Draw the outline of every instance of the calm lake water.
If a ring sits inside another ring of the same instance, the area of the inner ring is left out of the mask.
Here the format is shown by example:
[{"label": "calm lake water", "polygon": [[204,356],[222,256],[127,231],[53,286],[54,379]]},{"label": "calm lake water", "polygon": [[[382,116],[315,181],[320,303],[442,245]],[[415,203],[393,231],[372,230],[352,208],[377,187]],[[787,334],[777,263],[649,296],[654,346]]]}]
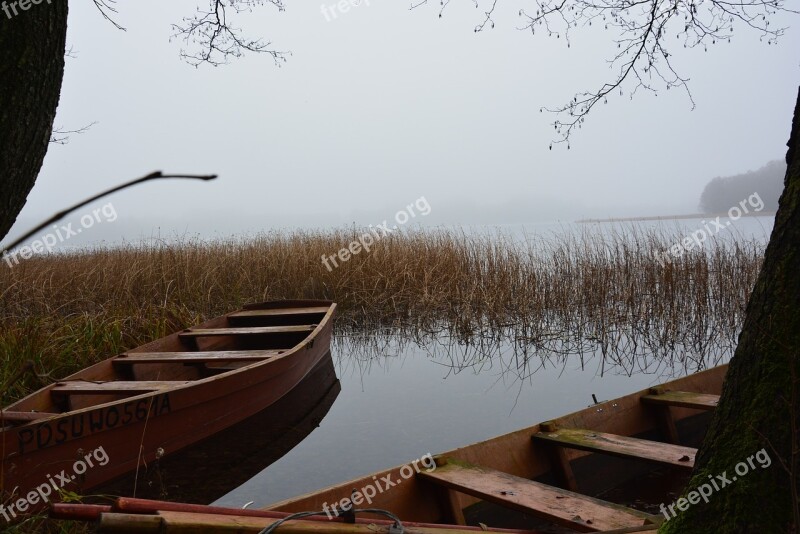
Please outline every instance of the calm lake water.
[{"label": "calm lake water", "polygon": [[241,486],[218,500],[216,504],[240,507],[251,500],[258,507],[420,457],[428,452],[435,453],[482,440],[592,405],[592,393],[601,401],[651,386],[687,372],[681,367],[655,366],[648,372],[607,368],[601,373],[602,357],[585,357],[583,366],[579,357],[568,357],[560,363],[538,361],[523,373],[531,376],[521,378],[516,369],[513,349],[503,346],[480,366],[453,369],[452,360],[470,352],[467,347],[452,347],[458,354],[427,350],[414,344],[399,345],[397,341],[388,341],[381,357],[366,361],[360,360],[364,348],[349,347],[346,343],[332,353],[341,383],[341,392],[318,428],[286,455]]},{"label": "calm lake water", "polygon": [[[512,331],[499,339],[484,335],[467,343],[449,338],[446,333],[429,333],[416,341],[388,333],[368,333],[356,338],[345,338],[339,332],[331,350],[337,384],[329,367],[326,384],[310,381],[271,412],[244,425],[242,431],[217,435],[213,450],[181,455],[189,467],[167,466],[156,474],[157,482],[168,490],[166,495],[138,495],[216,504],[239,507],[249,502],[256,508],[415,459],[429,453],[434,454],[512,431],[590,406],[593,393],[600,402],[728,361],[735,344],[735,335],[723,345],[704,345],[698,354],[689,346],[676,347],[673,352],[625,354],[625,350],[606,350],[605,357],[589,342],[581,354],[556,355],[531,348]],[[635,227],[630,223],[619,225],[548,225],[464,229],[469,233],[501,234],[518,238],[557,236],[583,228],[603,232]],[[767,241],[773,217],[742,218],[719,232],[717,239],[743,238]],[[658,228],[682,237],[704,226],[703,219],[636,223],[635,228]],[[191,485],[206,490],[194,496],[184,493]],[[309,414],[301,424],[297,414]],[[217,457],[228,456],[228,460],[217,462]]]}]

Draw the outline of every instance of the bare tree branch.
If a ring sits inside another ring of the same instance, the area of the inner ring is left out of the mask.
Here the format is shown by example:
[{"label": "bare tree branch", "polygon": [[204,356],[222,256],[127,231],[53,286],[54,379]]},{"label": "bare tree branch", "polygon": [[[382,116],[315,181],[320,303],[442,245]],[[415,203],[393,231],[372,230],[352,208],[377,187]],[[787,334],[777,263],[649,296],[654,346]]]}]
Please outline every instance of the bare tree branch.
[{"label": "bare tree branch", "polygon": [[104,18],[108,21],[118,29],[126,32],[126,29],[115,21],[109,13],[118,14],[118,10],[113,5],[116,4],[116,0],[92,0]]},{"label": "bare tree branch", "polygon": [[165,174],[161,171],[156,171],[147,175],[124,183],[107,190],[94,195],[72,206],[58,212],[6,246],[0,246],[0,254],[4,254],[13,249],[26,240],[41,230],[54,223],[62,219],[67,215],[88,204],[117,192],[127,189],[148,181],[164,179],[186,179],[206,181],[215,180],[218,176],[214,174],[208,175],[178,174]]},{"label": "bare tree branch", "polygon": [[93,126],[98,122],[93,120],[93,122],[76,130],[63,130],[60,128],[54,128],[51,135],[50,143],[64,145],[68,144],[69,140],[69,134],[82,134],[86,132]]},{"label": "bare tree branch", "polygon": [[271,55],[276,65],[280,66],[291,52],[273,50],[270,42],[264,42],[260,39],[251,40],[243,37],[240,29],[232,25],[231,16],[244,12],[252,12],[254,7],[271,4],[281,12],[286,9],[282,0],[223,0],[209,0],[208,10],[198,8],[195,16],[183,18],[182,24],[171,25],[174,31],[173,38],[181,38],[186,45],[195,50],[181,49],[181,57],[195,67],[205,63],[215,66],[228,63],[231,58],[240,58],[245,52],[264,53]]},{"label": "bare tree branch", "polygon": [[680,76],[674,67],[667,46],[667,38],[673,35],[684,48],[707,47],[721,41],[730,42],[736,26],[742,24],[761,33],[761,39],[772,45],[784,34],[785,28],[771,28],[769,19],[779,12],[798,13],[785,7],[785,0],[574,0],[538,0],[535,15],[521,10],[519,15],[526,19],[525,28],[535,33],[538,28],[549,36],[564,37],[568,47],[570,32],[580,25],[591,26],[593,22],[603,24],[604,28],[615,32],[618,54],[608,62],[617,69],[615,77],[594,90],[577,93],[568,104],[553,108],[542,108],[558,116],[553,124],[558,137],[556,143],[568,142],[575,129],[580,128],[593,108],[600,102],[606,103],[609,94],[618,90],[624,95],[624,84],[631,98],[641,89],[656,94],[662,89],[681,88],[685,91],[694,108],[694,102],[686,78]]},{"label": "bare tree branch", "polygon": [[[540,111],[548,111],[556,116],[553,125],[556,135],[553,143],[568,143],[575,130],[581,128],[587,117],[598,103],[607,103],[609,95],[627,92],[632,99],[639,90],[656,93],[664,89],[679,88],[685,91],[693,108],[694,103],[687,79],[681,76],[673,64],[667,41],[674,36],[678,45],[684,48],[707,48],[719,42],[730,42],[738,25],[756,31],[767,44],[775,44],[787,28],[772,28],[769,21],[778,13],[800,13],[787,7],[787,0],[533,0],[536,6],[535,11],[519,10],[524,23],[521,29],[561,39],[570,47],[570,35],[576,28],[599,24],[613,33],[618,52],[608,61],[616,74],[595,89],[576,93],[568,103],[557,107],[542,107]],[[487,6],[483,20],[475,28],[476,33],[494,25],[493,14],[497,6],[497,0],[473,0],[476,8],[483,4]],[[441,1],[440,17],[448,2]],[[416,8],[428,2],[424,0],[411,7]]]}]

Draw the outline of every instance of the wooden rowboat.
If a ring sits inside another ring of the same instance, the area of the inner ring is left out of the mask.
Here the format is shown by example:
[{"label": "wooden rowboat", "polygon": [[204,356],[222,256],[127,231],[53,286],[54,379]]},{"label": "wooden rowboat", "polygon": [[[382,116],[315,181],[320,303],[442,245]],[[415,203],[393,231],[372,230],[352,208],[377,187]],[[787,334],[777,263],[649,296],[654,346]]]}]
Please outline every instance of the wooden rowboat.
[{"label": "wooden rowboat", "polygon": [[[523,529],[527,532],[653,532],[665,518],[658,513],[658,503],[671,504],[675,496],[668,493],[668,479],[679,492],[693,468],[695,456],[719,397],[727,366],[721,366],[609,401],[602,402],[575,413],[435,456],[435,468],[411,469],[412,462],[275,504],[263,510],[236,510],[171,503],[118,501],[114,506],[90,508],[61,505],[52,510],[55,517],[98,520],[101,532],[124,532],[133,527],[142,532],[256,532],[291,513],[330,510],[333,505],[352,498],[357,509],[374,508],[391,511],[403,521],[407,533],[465,534],[479,524],[482,530]],[[282,524],[277,531],[297,534],[374,532],[389,534],[391,525],[369,513],[357,513],[356,524],[343,525],[341,516],[330,520],[324,514]],[[633,482],[636,499],[613,502],[597,496],[610,495],[609,491]],[[638,483],[644,475],[650,477],[647,484]],[[635,509],[629,501],[638,501]]]},{"label": "wooden rowboat", "polygon": [[44,388],[5,408],[0,414],[2,445],[1,502],[20,515],[38,510],[60,490],[84,491],[136,469],[140,465],[175,452],[259,412],[288,394],[329,352],[335,303],[327,301],[281,301],[256,304],[155,341],[96,364]]}]

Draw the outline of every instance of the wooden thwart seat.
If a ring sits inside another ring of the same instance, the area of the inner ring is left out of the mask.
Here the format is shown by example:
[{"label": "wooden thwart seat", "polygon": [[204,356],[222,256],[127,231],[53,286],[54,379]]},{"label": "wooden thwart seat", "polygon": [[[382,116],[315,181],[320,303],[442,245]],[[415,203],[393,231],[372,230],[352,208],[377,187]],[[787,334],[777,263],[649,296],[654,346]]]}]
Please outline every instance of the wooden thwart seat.
[{"label": "wooden thwart seat", "polygon": [[51,389],[51,393],[55,395],[106,395],[121,394],[130,395],[170,389],[177,386],[181,386],[190,383],[190,381],[118,381],[100,382],[78,381],[71,381],[67,382],[59,382]]},{"label": "wooden thwart seat", "polygon": [[247,310],[232,313],[228,315],[229,318],[246,317],[263,317],[278,316],[293,315],[316,314],[328,313],[329,307],[323,306],[321,307],[289,308],[277,309],[269,309]]},{"label": "wooden thwart seat", "polygon": [[289,326],[242,327],[240,328],[225,328],[191,329],[178,334],[182,338],[193,338],[211,336],[259,335],[272,334],[313,332],[317,325],[291,325]]},{"label": "wooden thwart seat", "polygon": [[32,412],[10,411],[3,411],[0,417],[3,422],[18,423],[23,423],[40,420],[58,415],[57,413],[41,412]]},{"label": "wooden thwart seat", "polygon": [[566,490],[486,468],[452,463],[447,463],[429,472],[421,471],[418,476],[433,483],[474,496],[483,500],[545,519],[563,526],[584,532],[592,532],[644,525],[658,522],[658,518],[649,514]]},{"label": "wooden thwart seat", "polygon": [[245,350],[241,351],[205,351],[183,352],[148,352],[124,354],[113,360],[115,364],[122,365],[148,363],[184,363],[188,364],[195,363],[248,361],[259,361],[282,354],[286,350]]},{"label": "wooden thwart seat", "polygon": [[560,429],[550,432],[540,432],[532,436],[534,440],[551,444],[557,446],[607,454],[620,457],[633,458],[664,464],[686,469],[693,469],[697,449],[665,443],[582,429],[569,429]]},{"label": "wooden thwart seat", "polygon": [[641,401],[648,404],[689,408],[701,410],[712,410],[716,408],[720,399],[719,395],[679,391],[665,391],[648,395],[642,397]]}]

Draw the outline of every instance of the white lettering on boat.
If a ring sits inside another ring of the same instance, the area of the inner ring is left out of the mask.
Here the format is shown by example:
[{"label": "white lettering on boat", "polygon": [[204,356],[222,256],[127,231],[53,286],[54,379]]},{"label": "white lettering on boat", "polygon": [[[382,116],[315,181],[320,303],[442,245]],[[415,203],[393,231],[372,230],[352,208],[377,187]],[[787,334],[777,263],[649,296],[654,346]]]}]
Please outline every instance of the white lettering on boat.
[{"label": "white lettering on boat", "polygon": [[85,436],[122,426],[141,422],[150,417],[159,416],[172,411],[168,392],[154,397],[142,399],[78,414],[55,421],[44,422],[31,428],[21,428],[18,435],[19,455],[56,445]]}]

